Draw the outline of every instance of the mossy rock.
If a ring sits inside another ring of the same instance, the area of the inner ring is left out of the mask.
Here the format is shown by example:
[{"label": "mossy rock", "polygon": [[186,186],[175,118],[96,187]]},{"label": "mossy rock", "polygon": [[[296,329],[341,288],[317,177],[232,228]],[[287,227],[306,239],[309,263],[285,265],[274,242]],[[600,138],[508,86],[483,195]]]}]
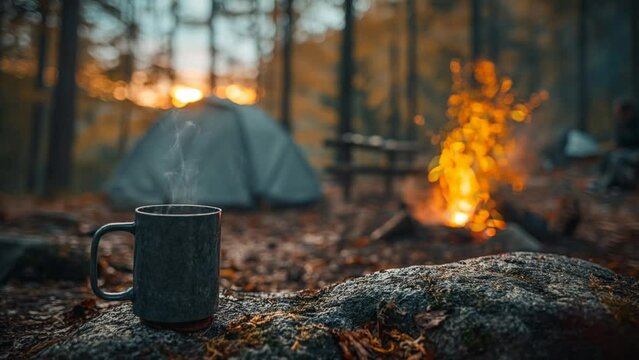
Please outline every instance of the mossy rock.
[{"label": "mossy rock", "polygon": [[463,358],[498,359],[633,358],[639,351],[639,282],[589,262],[557,255],[533,253],[512,253],[478,258],[439,266],[418,266],[377,272],[318,290],[293,293],[253,294],[227,292],[221,297],[220,309],[211,328],[198,333],[186,334],[151,329],[143,324],[132,314],[130,304],[121,304],[108,309],[79,328],[74,335],[39,354],[46,358],[200,357],[275,358],[320,358],[359,357],[404,358],[412,355],[420,358],[459,359]]}]

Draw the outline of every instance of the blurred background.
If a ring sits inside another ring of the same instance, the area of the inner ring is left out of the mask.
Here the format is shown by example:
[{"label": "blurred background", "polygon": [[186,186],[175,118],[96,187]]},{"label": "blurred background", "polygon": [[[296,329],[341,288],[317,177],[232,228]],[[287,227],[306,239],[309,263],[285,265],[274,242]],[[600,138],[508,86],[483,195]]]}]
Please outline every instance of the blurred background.
[{"label": "blurred background", "polygon": [[[639,92],[639,6],[635,1],[547,0],[356,0],[240,0],[232,1],[158,0],[7,0],[0,3],[0,191],[12,193],[82,192],[100,190],[116,164],[156,120],[160,112],[214,95],[242,104],[256,104],[287,129],[319,172],[332,162],[333,152],[323,141],[336,135],[344,90],[351,107],[351,132],[389,137],[391,117],[400,121],[394,138],[427,143],[447,123],[446,110],[451,84],[449,66],[452,59],[486,58],[494,62],[499,73],[514,78],[514,91],[525,96],[543,89],[551,95],[537,111],[528,138],[535,149],[551,142],[563,129],[578,128],[601,140],[611,140],[614,128],[613,100]],[[343,63],[349,58],[348,76],[352,81],[345,90]],[[365,154],[374,161],[385,161],[383,157]]]}]

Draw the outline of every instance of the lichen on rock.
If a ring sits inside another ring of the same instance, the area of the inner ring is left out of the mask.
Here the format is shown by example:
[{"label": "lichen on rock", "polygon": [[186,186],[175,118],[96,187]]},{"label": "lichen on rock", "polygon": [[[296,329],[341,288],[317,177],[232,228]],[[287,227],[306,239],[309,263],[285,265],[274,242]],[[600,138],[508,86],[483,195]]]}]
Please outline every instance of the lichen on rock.
[{"label": "lichen on rock", "polygon": [[78,329],[74,336],[39,353],[42,357],[103,358],[126,357],[168,357],[172,356],[226,358],[360,358],[369,357],[392,358],[505,358],[528,359],[567,358],[622,358],[639,352],[639,282],[586,261],[556,255],[532,253],[512,253],[485,257],[436,266],[415,266],[378,272],[329,286],[319,290],[290,293],[259,294],[224,292],[212,328],[199,333],[186,334],[150,329],[133,316],[130,304],[121,304],[110,308]]}]

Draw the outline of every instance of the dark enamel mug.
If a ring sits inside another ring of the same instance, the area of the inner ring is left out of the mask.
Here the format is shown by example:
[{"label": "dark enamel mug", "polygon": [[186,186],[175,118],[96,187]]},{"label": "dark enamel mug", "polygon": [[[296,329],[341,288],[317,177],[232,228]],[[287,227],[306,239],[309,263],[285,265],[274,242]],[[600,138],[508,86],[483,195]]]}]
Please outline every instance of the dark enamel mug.
[{"label": "dark enamel mug", "polygon": [[[208,327],[218,306],[221,227],[221,209],[209,206],[176,204],[143,206],[135,209],[135,222],[107,224],[98,229],[93,238],[91,249],[90,279],[93,292],[99,297],[106,300],[131,300],[133,304],[133,312],[145,322],[153,326],[189,331]],[[134,249],[133,286],[124,292],[112,293],[101,290],[98,286],[98,247],[100,239],[105,233],[124,230],[135,236]]]}]

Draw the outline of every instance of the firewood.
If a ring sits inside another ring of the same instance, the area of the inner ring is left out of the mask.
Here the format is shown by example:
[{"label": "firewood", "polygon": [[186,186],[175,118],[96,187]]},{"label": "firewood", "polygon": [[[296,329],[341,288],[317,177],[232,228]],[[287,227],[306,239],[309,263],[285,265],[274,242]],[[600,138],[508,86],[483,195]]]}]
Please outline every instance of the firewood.
[{"label": "firewood", "polygon": [[401,209],[401,210],[388,220],[379,227],[374,230],[370,235],[371,241],[377,241],[382,239],[387,238],[396,233],[401,232],[413,227],[412,219],[411,219],[409,211],[405,209]]}]

